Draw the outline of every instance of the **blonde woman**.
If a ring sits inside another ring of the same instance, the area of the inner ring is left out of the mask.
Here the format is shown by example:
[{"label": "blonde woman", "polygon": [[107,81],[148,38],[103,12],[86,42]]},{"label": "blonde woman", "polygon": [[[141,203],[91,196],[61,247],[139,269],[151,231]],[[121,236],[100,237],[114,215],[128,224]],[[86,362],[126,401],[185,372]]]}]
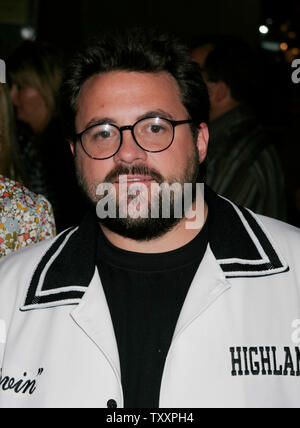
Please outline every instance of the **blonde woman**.
[{"label": "blonde woman", "polygon": [[0,174],[1,174],[19,182],[24,183],[24,172],[21,165],[20,157],[16,139],[16,135],[14,121],[13,109],[9,94],[9,90],[6,84],[2,83],[0,86],[0,113],[1,111],[0,120]]},{"label": "blonde woman", "polygon": [[68,145],[63,135],[60,111],[60,89],[62,77],[62,60],[56,47],[40,42],[26,41],[18,47],[6,63],[11,87],[10,93],[18,122],[18,138],[21,149],[23,162],[28,181],[28,187],[36,193],[44,195],[51,203],[54,210],[57,227],[59,231],[76,224],[80,221],[80,207],[77,203],[77,196],[79,192],[72,155]]},{"label": "blonde woman", "polygon": [[0,84],[0,259],[14,251],[49,238],[55,236],[55,223],[52,208],[50,204],[43,196],[35,194],[19,183],[14,180],[22,177],[20,162],[17,155],[17,148],[15,140],[14,124],[11,103],[8,90],[5,84]]}]

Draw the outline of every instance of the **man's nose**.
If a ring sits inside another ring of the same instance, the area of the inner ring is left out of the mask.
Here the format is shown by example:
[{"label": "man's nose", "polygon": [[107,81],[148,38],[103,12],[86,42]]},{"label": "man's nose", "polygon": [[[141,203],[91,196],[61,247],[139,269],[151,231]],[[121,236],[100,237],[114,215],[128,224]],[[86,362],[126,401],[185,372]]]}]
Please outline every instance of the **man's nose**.
[{"label": "man's nose", "polygon": [[147,153],[135,142],[131,130],[123,130],[122,140],[122,144],[120,149],[114,157],[115,163],[128,163],[130,164],[138,160],[146,161],[147,157]]}]

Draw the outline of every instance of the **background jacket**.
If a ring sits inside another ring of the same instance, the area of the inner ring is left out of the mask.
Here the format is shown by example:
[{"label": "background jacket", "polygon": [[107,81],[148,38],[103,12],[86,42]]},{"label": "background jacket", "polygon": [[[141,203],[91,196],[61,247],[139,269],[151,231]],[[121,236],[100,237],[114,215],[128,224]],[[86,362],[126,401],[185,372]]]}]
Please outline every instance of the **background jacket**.
[{"label": "background jacket", "polygon": [[208,150],[208,156],[206,181],[214,191],[235,203],[246,207],[259,214],[282,220],[286,220],[286,201],[284,176],[280,160],[273,142],[274,138],[266,132],[253,115],[249,112],[245,106],[241,105],[233,109],[212,121],[209,126],[210,136],[210,142]]}]

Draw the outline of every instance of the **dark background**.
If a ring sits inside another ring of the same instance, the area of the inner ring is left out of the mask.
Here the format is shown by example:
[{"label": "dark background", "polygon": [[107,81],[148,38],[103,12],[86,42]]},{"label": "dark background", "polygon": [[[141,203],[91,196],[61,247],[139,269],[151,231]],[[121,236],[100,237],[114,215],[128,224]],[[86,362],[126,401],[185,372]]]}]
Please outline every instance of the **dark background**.
[{"label": "dark background", "polygon": [[[190,0],[175,1],[165,0],[132,0],[124,1],[80,0],[69,1],[65,0],[0,0],[0,4],[12,9],[11,5],[15,4],[17,9],[24,2],[28,4],[27,8],[28,12],[26,23],[35,27],[39,38],[56,43],[60,46],[70,48],[93,35],[99,34],[112,27],[125,27],[139,24],[144,26],[151,25],[156,25],[164,29],[170,30],[188,39],[196,35],[209,33],[234,34],[243,36],[253,44],[258,38],[258,26],[262,17],[262,6],[260,0],[210,0],[206,1],[200,0],[196,1]],[[0,14],[0,32],[1,48],[7,53],[20,38],[14,22],[3,23]]]},{"label": "dark background", "polygon": [[[36,39],[52,42],[68,55],[84,42],[93,36],[99,36],[112,27],[122,28],[135,25],[148,26],[154,25],[177,34],[188,42],[206,35],[235,35],[240,37],[262,51],[268,60],[269,110],[273,132],[278,129],[278,137],[275,142],[286,174],[288,206],[289,210],[288,221],[300,227],[300,177],[299,170],[300,148],[300,130],[299,126],[300,110],[300,85],[293,84],[291,80],[292,70],[291,63],[294,58],[300,57],[300,0],[286,0],[276,2],[272,0],[184,0],[178,1],[160,0],[79,0],[75,1],[59,0],[0,0],[0,58],[5,59],[22,40],[21,29],[29,26],[34,30]],[[258,28],[265,24],[269,30],[268,34],[261,34]]]},{"label": "dark background", "polygon": [[[130,0],[72,0],[0,0],[0,48],[4,57],[21,39],[19,30],[22,26],[31,25],[36,29],[38,38],[47,40],[56,43],[61,47],[71,48],[92,35],[100,34],[111,27],[117,27],[121,28],[134,25],[156,25],[164,29],[170,30],[188,40],[198,35],[215,34],[232,34],[241,36],[252,44],[259,43],[259,25],[264,24],[268,18],[272,18],[278,28],[287,21],[291,21],[291,25],[299,31],[300,25],[300,0],[286,0],[282,1],[264,0]],[[272,35],[276,35],[276,28],[272,28]],[[279,35],[282,39],[283,34]]]}]

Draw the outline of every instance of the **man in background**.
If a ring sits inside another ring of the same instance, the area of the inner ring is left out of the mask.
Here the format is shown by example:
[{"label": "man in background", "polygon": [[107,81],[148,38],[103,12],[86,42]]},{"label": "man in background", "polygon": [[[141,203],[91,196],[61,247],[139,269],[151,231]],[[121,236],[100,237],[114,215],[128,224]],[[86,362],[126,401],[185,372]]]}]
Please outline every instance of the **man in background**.
[{"label": "man in background", "polygon": [[262,71],[259,67],[259,62],[257,57],[247,44],[237,39],[230,37],[222,37],[222,39],[214,38],[195,48],[192,53],[192,57],[200,65],[204,79],[208,87],[210,100],[210,144],[208,156],[206,181],[215,191],[223,196],[260,214],[284,220],[286,215],[286,200],[283,174],[278,156],[270,137],[260,124],[255,115],[260,108],[259,99],[262,95]]}]

